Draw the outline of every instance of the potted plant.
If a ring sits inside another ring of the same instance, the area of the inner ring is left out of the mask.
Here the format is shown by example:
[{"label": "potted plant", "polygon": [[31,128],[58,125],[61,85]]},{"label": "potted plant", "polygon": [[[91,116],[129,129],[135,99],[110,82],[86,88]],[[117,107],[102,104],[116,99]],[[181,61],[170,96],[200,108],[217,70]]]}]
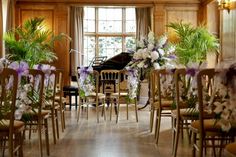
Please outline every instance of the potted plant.
[{"label": "potted plant", "polygon": [[43,24],[44,18],[35,17],[24,22],[23,25],[16,28],[8,32],[4,35],[4,39],[5,41],[7,58],[10,60],[19,61],[24,61],[28,63],[31,68],[35,65],[38,64],[48,62],[46,63],[51,62],[57,59],[57,55],[53,52],[54,48],[54,42],[66,36],[65,34],[54,35],[54,33],[50,30],[45,29],[44,25]]},{"label": "potted plant", "polygon": [[176,52],[177,58],[178,56],[179,63],[185,65],[185,66],[189,63],[197,63],[201,64],[202,62],[206,60],[207,53],[210,52],[216,52],[218,53],[219,46],[219,42],[217,38],[213,35],[209,33],[206,27],[202,25],[202,26],[195,27],[188,23],[183,23],[181,20],[180,22],[172,23],[169,24],[168,27],[173,28],[177,35]]}]

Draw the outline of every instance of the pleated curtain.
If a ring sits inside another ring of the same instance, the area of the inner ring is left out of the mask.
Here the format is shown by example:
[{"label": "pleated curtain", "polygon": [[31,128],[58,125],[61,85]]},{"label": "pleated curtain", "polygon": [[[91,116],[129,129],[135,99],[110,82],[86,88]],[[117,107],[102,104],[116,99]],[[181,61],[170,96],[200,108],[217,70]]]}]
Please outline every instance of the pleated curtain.
[{"label": "pleated curtain", "polygon": [[83,39],[83,25],[84,11],[83,7],[71,7],[70,12],[70,36],[72,39],[71,43],[70,58],[70,75],[74,77],[77,71],[77,67],[83,64]]}]

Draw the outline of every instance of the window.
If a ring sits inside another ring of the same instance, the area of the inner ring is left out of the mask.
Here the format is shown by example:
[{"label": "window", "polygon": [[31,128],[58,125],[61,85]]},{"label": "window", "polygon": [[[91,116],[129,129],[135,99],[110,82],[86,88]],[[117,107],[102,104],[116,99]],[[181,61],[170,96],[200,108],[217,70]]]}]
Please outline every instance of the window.
[{"label": "window", "polygon": [[83,64],[88,65],[95,56],[107,56],[108,59],[113,56],[122,52],[126,52],[130,49],[135,49],[136,20],[135,22],[135,8],[123,8],[113,7],[115,8],[109,7],[105,8],[105,7],[101,8],[93,7],[85,7],[84,10],[85,15],[84,16],[84,57]]}]

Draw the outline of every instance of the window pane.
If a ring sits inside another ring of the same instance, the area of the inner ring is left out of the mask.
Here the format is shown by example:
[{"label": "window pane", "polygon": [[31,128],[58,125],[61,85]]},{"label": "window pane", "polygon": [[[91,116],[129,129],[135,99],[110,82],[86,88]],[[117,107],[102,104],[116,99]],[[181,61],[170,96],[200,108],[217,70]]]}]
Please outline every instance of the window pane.
[{"label": "window pane", "polygon": [[95,32],[95,8],[86,8],[88,7],[84,8],[84,32]]},{"label": "window pane", "polygon": [[135,16],[135,8],[126,8],[126,20],[135,21],[136,17]]},{"label": "window pane", "polygon": [[88,66],[92,60],[95,56],[95,37],[93,36],[84,36],[84,55],[83,62],[84,60],[83,64],[86,66]]},{"label": "window pane", "polygon": [[135,18],[136,20],[135,13],[135,9],[133,8],[126,8],[126,32],[136,32],[136,22]]},{"label": "window pane", "polygon": [[120,37],[99,37],[99,56],[107,56],[107,58],[113,57],[115,55],[122,52],[122,38]]},{"label": "window pane", "polygon": [[136,45],[135,42],[135,37],[126,37],[125,40],[125,46],[126,46],[125,50],[126,52],[130,50],[135,50]]},{"label": "window pane", "polygon": [[98,31],[101,32],[122,32],[122,9],[120,8],[99,8],[98,11],[98,21],[99,19],[98,27]]}]

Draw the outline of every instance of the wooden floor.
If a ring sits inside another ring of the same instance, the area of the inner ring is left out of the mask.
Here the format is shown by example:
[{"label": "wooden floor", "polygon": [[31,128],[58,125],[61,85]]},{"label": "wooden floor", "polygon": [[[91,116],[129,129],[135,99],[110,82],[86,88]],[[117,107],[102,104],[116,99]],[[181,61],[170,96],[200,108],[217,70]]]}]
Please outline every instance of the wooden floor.
[{"label": "wooden floor", "polygon": [[[164,118],[162,119],[159,145],[154,144],[154,134],[149,132],[149,111],[148,107],[139,111],[139,122],[136,124],[133,108],[130,108],[130,115],[129,120],[126,120],[126,112],[122,109],[120,120],[118,124],[115,123],[115,115],[113,115],[113,119],[111,122],[108,118],[105,122],[101,116],[100,123],[96,123],[95,108],[89,108],[89,120],[86,119],[86,112],[83,113],[78,124],[76,120],[77,113],[73,107],[72,111],[66,110],[66,128],[65,132],[60,134],[60,138],[54,146],[52,139],[52,135],[50,132],[50,156],[53,157],[171,157],[171,145],[172,141],[171,136],[171,126],[169,118]],[[24,144],[24,157],[35,157],[39,156],[37,138],[37,134],[30,140],[26,137]],[[191,148],[189,145],[187,140],[183,141],[180,141],[180,147],[178,151],[178,156],[181,157],[191,156]],[[44,151],[44,156],[46,156],[46,151]]]}]

